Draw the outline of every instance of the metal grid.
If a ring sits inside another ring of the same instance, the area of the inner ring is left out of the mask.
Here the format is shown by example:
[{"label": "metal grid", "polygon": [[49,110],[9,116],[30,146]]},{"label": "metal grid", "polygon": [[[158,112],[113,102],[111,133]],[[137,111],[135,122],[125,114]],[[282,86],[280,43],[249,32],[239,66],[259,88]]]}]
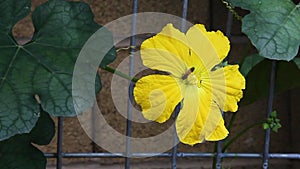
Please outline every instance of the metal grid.
[{"label": "metal grid", "polygon": [[[126,140],[126,153],[106,153],[102,152],[98,153],[93,152],[81,153],[67,153],[63,152],[62,148],[63,138],[63,117],[58,117],[57,149],[55,153],[45,153],[46,158],[56,158],[56,169],[62,169],[62,162],[63,158],[125,158],[125,162],[124,169],[130,169],[130,162],[131,158],[142,157],[147,157],[152,156],[158,158],[166,157],[171,158],[171,167],[169,168],[176,169],[177,167],[177,158],[195,157],[202,158],[215,158],[216,161],[215,166],[216,169],[222,169],[222,158],[258,158],[262,159],[262,168],[267,169],[269,166],[269,159],[273,158],[276,159],[300,159],[300,153],[269,153],[270,137],[270,129],[266,129],[265,135],[264,152],[260,153],[222,153],[222,141],[218,141],[216,149],[216,153],[206,153],[198,152],[194,153],[188,152],[178,152],[177,146],[173,147],[172,152],[161,153],[161,154],[145,152],[146,153],[131,153],[130,148],[131,144],[129,139]],[[130,58],[129,68],[130,66],[129,74],[132,78],[133,74],[134,60],[134,55],[136,43],[136,37],[134,36],[136,33],[136,14],[138,11],[138,0],[133,0],[133,6],[132,10],[133,15],[132,20],[132,35],[130,39]],[[275,91],[274,92],[275,87],[276,61],[272,61],[270,80],[268,103],[267,117],[269,117],[273,109],[273,103]],[[130,100],[128,100],[127,119],[126,135],[131,137],[132,124],[131,120],[132,114],[132,105],[130,104]],[[183,0],[182,13],[182,18],[181,31],[186,31],[186,22],[188,7],[188,0]],[[231,32],[232,20],[233,18],[232,13],[228,11],[227,21],[226,28],[226,35],[230,40],[231,36]],[[175,133],[174,142],[179,141]],[[130,85],[129,90],[132,91],[133,89],[133,85]],[[175,111],[175,117],[177,114],[175,109]]]}]

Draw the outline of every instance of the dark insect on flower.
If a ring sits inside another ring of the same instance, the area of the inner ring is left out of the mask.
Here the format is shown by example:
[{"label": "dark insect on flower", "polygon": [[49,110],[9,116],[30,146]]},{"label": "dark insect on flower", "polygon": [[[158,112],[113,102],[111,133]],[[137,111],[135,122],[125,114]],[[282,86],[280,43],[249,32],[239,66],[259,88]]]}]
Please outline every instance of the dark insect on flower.
[{"label": "dark insect on flower", "polygon": [[195,68],[193,67],[189,69],[188,70],[182,77],[182,80],[188,79],[186,78],[193,72]]}]

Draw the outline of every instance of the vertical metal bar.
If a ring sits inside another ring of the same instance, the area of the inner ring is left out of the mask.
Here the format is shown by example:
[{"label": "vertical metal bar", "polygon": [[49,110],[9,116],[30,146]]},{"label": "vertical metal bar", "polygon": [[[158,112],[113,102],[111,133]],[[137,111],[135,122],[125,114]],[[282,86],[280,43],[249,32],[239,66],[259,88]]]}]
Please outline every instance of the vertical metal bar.
[{"label": "vertical metal bar", "polygon": [[[215,168],[217,169],[221,169],[222,165],[222,160],[223,156],[222,147],[223,142],[222,140],[218,142],[217,145],[216,161],[216,165]],[[229,11],[228,10],[227,16],[226,29],[226,33],[225,33],[229,40],[231,39],[231,32],[233,16],[231,12]],[[228,60],[228,56],[223,60],[226,61]],[[223,111],[222,114],[223,118],[225,118],[224,113]]]},{"label": "vertical metal bar", "polygon": [[188,4],[188,0],[184,0],[183,2],[182,15],[182,16],[181,31],[184,32],[186,31],[186,22],[187,18]]},{"label": "vertical metal bar", "polygon": [[290,89],[288,92],[288,96],[286,97],[288,97],[286,101],[287,105],[287,109],[288,121],[289,126],[288,133],[289,136],[288,139],[289,150],[287,151],[291,151],[293,146],[293,135],[292,130],[293,132],[292,128],[293,128],[292,122],[293,124],[292,119],[292,110],[291,95],[292,91]]},{"label": "vertical metal bar", "polygon": [[[130,39],[130,47],[129,66],[129,74],[132,78],[134,74],[134,55],[136,48],[136,24],[137,20],[136,16],[138,11],[138,0],[133,0],[133,8],[132,27],[132,35]],[[130,139],[132,131],[132,123],[131,118],[132,120],[132,107],[130,99],[128,99],[127,110],[127,118],[126,137],[126,152],[125,165],[125,169],[130,169],[131,144]],[[132,92],[132,87],[130,87],[128,92]]]},{"label": "vertical metal bar", "polygon": [[208,1],[209,5],[209,13],[208,14],[210,19],[209,22],[209,26],[208,24],[209,28],[208,26],[209,29],[213,29],[214,23],[213,24],[214,18],[214,2],[216,1],[210,1],[212,0]]},{"label": "vertical metal bar", "polygon": [[226,29],[226,33],[225,33],[229,40],[231,39],[231,34],[232,26],[233,18],[233,14],[229,11],[228,10],[227,16]]},{"label": "vertical metal bar", "polygon": [[95,129],[95,125],[96,121],[95,112],[97,111],[96,108],[97,104],[93,106],[91,117],[92,133],[91,132],[92,136],[91,134],[92,139],[92,144],[91,142],[92,148],[92,152],[95,153],[96,151],[96,144],[93,140],[96,140]]},{"label": "vertical metal bar", "polygon": [[[176,129],[175,123],[174,124],[174,137],[173,142],[175,146],[172,149],[172,163],[171,167],[172,169],[176,169],[177,167],[177,157],[178,147],[177,145],[179,141],[178,138],[177,134]],[[176,122],[176,119],[178,115],[180,110],[181,104],[179,103],[175,108],[174,113],[174,118]]]},{"label": "vertical metal bar", "polygon": [[[268,119],[270,115],[273,110],[273,104],[275,88],[276,72],[276,61],[273,60],[272,62],[271,71],[270,80],[269,93],[268,104],[267,117]],[[266,130],[265,137],[264,151],[263,158],[263,169],[268,169],[269,153],[270,139],[270,135],[271,129],[269,128]]]},{"label": "vertical metal bar", "polygon": [[215,169],[216,168],[217,169],[221,169],[221,168],[222,164],[221,166],[223,154],[222,153],[222,145],[223,141],[218,141],[217,146],[216,161]]},{"label": "vertical metal bar", "polygon": [[174,143],[177,144],[173,147],[172,152],[172,163],[171,167],[172,169],[176,169],[177,167],[177,157],[178,147],[177,145],[178,141],[178,137],[177,137],[175,125],[174,126]]},{"label": "vertical metal bar", "polygon": [[[178,148],[177,143],[179,142],[176,130],[176,126],[174,124],[174,137],[173,141],[175,146],[173,147],[172,152],[172,162],[171,167],[172,169],[176,169],[177,167],[177,156]],[[185,0],[183,1],[182,14],[181,31],[184,32],[186,31],[186,23],[188,7],[188,0]],[[178,104],[175,109],[174,112],[174,116],[176,122],[176,119],[180,110],[180,104]]]},{"label": "vertical metal bar", "polygon": [[63,119],[62,117],[58,117],[58,126],[57,141],[57,153],[56,160],[57,158],[56,167],[58,169],[62,169],[62,157],[63,153],[62,149],[63,137]]}]

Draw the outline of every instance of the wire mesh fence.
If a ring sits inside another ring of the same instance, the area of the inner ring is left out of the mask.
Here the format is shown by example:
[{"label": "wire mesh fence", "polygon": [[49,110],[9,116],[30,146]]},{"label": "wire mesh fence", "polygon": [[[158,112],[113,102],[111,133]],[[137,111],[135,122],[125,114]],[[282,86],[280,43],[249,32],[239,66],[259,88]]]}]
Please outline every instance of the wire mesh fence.
[{"label": "wire mesh fence", "polygon": [[[177,168],[177,164],[178,158],[186,158],[190,157],[197,158],[215,158],[215,169],[222,169],[222,159],[229,158],[251,158],[262,159],[261,166],[265,169],[269,168],[269,159],[300,159],[300,153],[270,153],[269,149],[271,140],[270,135],[271,132],[269,128],[265,132],[264,151],[260,153],[244,153],[222,152],[223,141],[218,141],[216,148],[216,152],[179,152],[177,146],[173,146],[172,152],[167,152],[159,154],[155,153],[148,152],[140,153],[134,153],[130,152],[131,143],[129,138],[126,140],[126,152],[115,153],[101,152],[88,152],[84,153],[68,152],[68,153],[63,151],[63,128],[64,126],[62,117],[58,117],[57,148],[56,153],[44,153],[47,158],[56,158],[56,169],[62,169],[63,159],[66,158],[125,158],[124,169],[130,169],[131,165],[131,159],[138,157],[147,157],[152,156],[155,158],[171,158],[171,164],[170,168],[174,169]],[[133,77],[133,69],[135,61],[134,56],[137,44],[136,43],[136,36],[135,36],[137,27],[136,22],[136,13],[138,13],[138,8],[139,0],[132,0],[132,11],[133,15],[132,20],[132,35],[130,39],[130,50],[129,75]],[[275,85],[276,65],[276,61],[273,61],[271,68],[269,92],[268,103],[268,108],[266,117],[269,117],[273,109],[273,102],[275,93],[274,89],[276,84]],[[126,130],[126,136],[130,137],[132,133],[132,120],[131,122],[133,108],[128,99],[127,119]],[[183,0],[182,7],[182,18],[181,31],[186,31],[186,22],[188,11],[188,0]],[[230,40],[231,36],[231,30],[233,19],[232,12],[228,11],[226,26],[226,35]],[[175,134],[173,142],[178,142],[176,134]],[[129,90],[133,90],[131,84]],[[176,133],[175,128],[174,131]]]}]

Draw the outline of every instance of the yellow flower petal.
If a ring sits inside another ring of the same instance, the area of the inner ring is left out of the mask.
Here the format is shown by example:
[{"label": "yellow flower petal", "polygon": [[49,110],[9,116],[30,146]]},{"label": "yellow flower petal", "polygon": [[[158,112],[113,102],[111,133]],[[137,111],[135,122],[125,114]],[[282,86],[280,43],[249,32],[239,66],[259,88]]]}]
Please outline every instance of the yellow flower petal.
[{"label": "yellow flower petal", "polygon": [[189,59],[184,56],[188,55],[189,50],[188,45],[185,34],[174,28],[172,24],[168,24],[167,26],[163,28],[162,32],[161,32],[155,36],[144,41],[141,46],[141,55],[144,65],[152,69],[158,69],[156,70],[166,71],[172,74],[177,77],[179,77],[188,69],[184,61],[184,60]]},{"label": "yellow flower petal", "polygon": [[208,141],[217,141],[225,139],[228,135],[229,133],[224,124],[224,122],[223,118],[222,118],[219,123],[217,127],[214,131],[214,132],[205,139]]},{"label": "yellow flower petal", "polygon": [[224,36],[222,32],[219,31],[215,32],[207,32],[203,24],[196,24],[188,30],[187,35],[186,35],[188,40],[190,44],[190,47],[196,54],[206,67],[209,70],[219,63],[226,57],[228,53],[230,48],[229,41],[226,36]]},{"label": "yellow flower petal", "polygon": [[215,32],[216,31],[207,32],[204,26],[205,25],[197,24],[196,23],[195,27],[202,31],[209,39],[211,43],[217,52],[218,56],[221,61],[227,56],[230,49],[230,43],[227,37],[220,31],[219,30]]},{"label": "yellow flower petal", "polygon": [[245,89],[245,85],[246,85],[245,79],[241,73],[239,71],[239,66],[237,65],[229,65],[225,67],[224,67],[226,82],[226,100],[223,111],[229,111],[233,112],[237,111],[238,108],[237,101],[238,103],[243,96],[242,88],[243,89]]},{"label": "yellow flower petal", "polygon": [[176,106],[182,99],[180,87],[177,83],[176,79],[170,76],[164,75],[150,75],[142,78],[138,80],[135,86],[134,91],[134,96],[136,103],[140,105],[142,109],[143,114],[146,119],[156,121],[160,123],[164,122],[169,119],[169,118]]},{"label": "yellow flower petal", "polygon": [[243,92],[242,89],[245,89],[245,79],[239,71],[238,68],[240,67],[237,65],[229,65],[222,68],[220,68],[210,73],[211,80],[214,85],[213,86],[214,99],[223,110],[224,112],[229,111],[233,112],[237,111],[238,108],[237,101],[238,103],[243,96]]},{"label": "yellow flower petal", "polygon": [[224,124],[219,107],[212,101],[212,93],[202,89],[196,89],[196,92],[189,86],[184,95],[183,107],[178,116],[176,120],[176,130],[180,141],[186,144],[193,145],[197,143],[200,143],[206,140],[220,140],[225,138],[229,134],[224,125]]},{"label": "yellow flower petal", "polygon": [[[199,130],[195,131],[191,129],[195,126],[199,126],[200,131],[203,126],[202,118],[201,117],[198,113],[198,112],[200,105],[200,100],[197,87],[196,86],[188,85],[189,86],[185,86],[185,90],[183,94],[184,99],[183,100],[182,108],[177,117],[176,122],[176,130],[180,141],[183,142],[186,140],[187,135],[192,132],[193,134],[198,136],[198,132]],[[190,144],[193,140],[189,138],[187,138],[186,144]]]}]

